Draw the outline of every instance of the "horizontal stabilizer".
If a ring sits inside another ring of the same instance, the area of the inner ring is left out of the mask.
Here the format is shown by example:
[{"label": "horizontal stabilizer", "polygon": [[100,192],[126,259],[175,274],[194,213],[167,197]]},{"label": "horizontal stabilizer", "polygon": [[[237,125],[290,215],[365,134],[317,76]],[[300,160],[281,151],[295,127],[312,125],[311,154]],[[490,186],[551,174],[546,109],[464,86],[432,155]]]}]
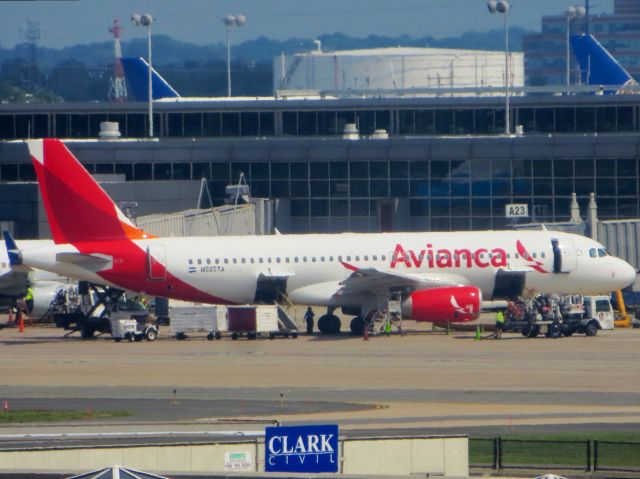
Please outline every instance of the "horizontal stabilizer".
[{"label": "horizontal stabilizer", "polygon": [[109,256],[100,254],[86,254],[71,252],[62,252],[56,254],[56,261],[72,264],[94,271],[98,271],[111,268],[112,264],[113,258]]},{"label": "horizontal stabilizer", "polygon": [[[149,97],[148,90],[148,73],[149,65],[143,58],[121,58],[120,60],[125,72],[125,77],[130,90],[133,94],[136,101],[147,102]],[[176,98],[180,97],[177,91],[161,76],[152,67],[152,96],[154,100],[166,98]]]}]

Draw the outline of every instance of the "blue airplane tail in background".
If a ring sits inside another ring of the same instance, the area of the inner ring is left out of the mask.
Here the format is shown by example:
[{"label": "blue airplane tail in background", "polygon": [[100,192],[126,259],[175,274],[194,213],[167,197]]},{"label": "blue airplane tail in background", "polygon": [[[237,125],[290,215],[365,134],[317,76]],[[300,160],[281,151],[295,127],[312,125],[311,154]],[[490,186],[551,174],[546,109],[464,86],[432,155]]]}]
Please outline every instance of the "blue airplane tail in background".
[{"label": "blue airplane tail in background", "polygon": [[[143,58],[121,58],[121,62],[124,69],[126,81],[136,101],[148,101],[148,64]],[[176,98],[180,97],[177,91],[163,78],[152,68],[152,91],[154,100],[165,98]]]},{"label": "blue airplane tail in background", "polygon": [[[636,84],[635,80],[619,62],[590,34],[580,34],[571,37],[571,45],[579,63],[580,67],[582,83],[590,85],[616,85],[623,86]],[[608,91],[605,93],[615,93],[615,91]]]}]

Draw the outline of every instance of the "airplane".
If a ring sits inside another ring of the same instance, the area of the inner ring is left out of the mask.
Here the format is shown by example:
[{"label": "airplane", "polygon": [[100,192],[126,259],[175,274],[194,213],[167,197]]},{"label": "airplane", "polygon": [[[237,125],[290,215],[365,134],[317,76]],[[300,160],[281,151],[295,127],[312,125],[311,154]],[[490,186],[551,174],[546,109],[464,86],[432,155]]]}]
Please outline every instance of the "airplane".
[{"label": "airplane", "polygon": [[[580,66],[581,79],[583,83],[590,85],[618,85],[621,87],[637,85],[637,83],[629,73],[593,35],[589,34],[573,35],[570,40],[572,48]],[[608,90],[602,93],[612,94],[617,93],[617,90]]]},{"label": "airplane", "polygon": [[495,231],[305,234],[232,237],[155,237],[141,230],[129,220],[59,139],[27,140],[54,242],[53,246],[21,250],[9,234],[4,234],[11,265],[41,269],[118,289],[126,289],[142,294],[213,304],[273,303],[281,292],[295,303],[326,307],[328,312],[318,320],[318,328],[325,333],[339,332],[341,324],[334,311],[341,307],[344,314],[353,315],[352,330],[374,314],[384,310],[392,294],[401,294],[402,318],[439,323],[472,321],[480,314],[482,300],[535,296],[539,294],[600,294],[626,287],[636,280],[636,270],[623,260],[609,255],[601,244],[584,236],[554,231]]},{"label": "airplane", "polygon": [[[127,83],[135,101],[144,102],[148,102],[149,95],[148,90],[148,73],[149,65],[143,58],[135,57],[123,57],[120,60],[124,70]],[[163,77],[152,66],[152,97],[155,102],[197,102],[201,101],[214,102],[229,102],[228,96],[216,97],[187,97],[183,96]],[[245,97],[239,96],[234,96],[232,101],[276,100],[274,96],[263,97],[249,96]],[[285,98],[307,99],[336,98],[332,96],[324,95],[303,94]]]},{"label": "airplane", "polygon": [[[58,292],[62,289],[72,287],[68,279],[52,273],[41,270],[31,270],[10,265],[7,248],[3,243],[0,247],[0,309],[6,311],[16,306],[17,301],[25,297],[30,287],[32,295],[32,301],[26,302],[26,312],[33,319],[37,320],[43,318],[50,310],[52,301],[56,299]],[[53,246],[53,240],[26,240],[19,243],[24,250]]]},{"label": "airplane", "polygon": [[[120,60],[125,72],[125,77],[132,93],[136,101],[147,102],[149,97],[148,86],[148,73],[149,65],[143,58],[129,57],[123,57]],[[152,67],[152,94],[153,100],[157,100],[165,98],[180,98],[179,93]]]}]

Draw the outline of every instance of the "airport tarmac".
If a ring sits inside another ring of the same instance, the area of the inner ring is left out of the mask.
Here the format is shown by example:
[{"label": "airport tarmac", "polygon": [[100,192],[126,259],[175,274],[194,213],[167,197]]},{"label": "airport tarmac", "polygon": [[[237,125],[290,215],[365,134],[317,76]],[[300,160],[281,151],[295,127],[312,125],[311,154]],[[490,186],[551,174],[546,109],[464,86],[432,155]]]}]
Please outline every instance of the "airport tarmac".
[{"label": "airport tarmac", "polygon": [[526,339],[510,333],[501,340],[475,340],[472,332],[446,334],[430,332],[430,326],[407,323],[415,334],[362,338],[345,335],[340,337],[302,336],[296,339],[208,341],[201,335],[180,342],[169,337],[167,328],[156,342],[118,343],[105,337],[87,341],[76,337],[64,338],[61,330],[49,327],[28,327],[23,335],[13,328],[0,329],[0,399],[13,408],[117,409],[130,411],[132,416],[98,423],[88,420],[73,424],[0,426],[0,435],[40,433],[120,431],[177,431],[256,430],[253,420],[276,420],[286,424],[314,422],[338,422],[342,431],[480,431],[491,432],[546,429],[561,430],[625,430],[640,427],[640,330],[601,331],[595,338],[580,336],[558,339]]}]

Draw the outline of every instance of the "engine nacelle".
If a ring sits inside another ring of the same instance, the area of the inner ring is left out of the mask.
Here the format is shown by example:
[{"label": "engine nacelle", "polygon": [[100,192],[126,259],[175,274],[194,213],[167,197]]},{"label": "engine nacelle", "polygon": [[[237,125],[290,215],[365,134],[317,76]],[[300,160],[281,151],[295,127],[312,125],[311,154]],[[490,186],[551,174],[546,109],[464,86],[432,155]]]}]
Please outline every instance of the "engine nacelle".
[{"label": "engine nacelle", "polygon": [[425,321],[437,323],[473,321],[478,318],[481,312],[482,294],[478,287],[468,286],[453,286],[414,291],[402,304],[403,317],[419,321]]}]

